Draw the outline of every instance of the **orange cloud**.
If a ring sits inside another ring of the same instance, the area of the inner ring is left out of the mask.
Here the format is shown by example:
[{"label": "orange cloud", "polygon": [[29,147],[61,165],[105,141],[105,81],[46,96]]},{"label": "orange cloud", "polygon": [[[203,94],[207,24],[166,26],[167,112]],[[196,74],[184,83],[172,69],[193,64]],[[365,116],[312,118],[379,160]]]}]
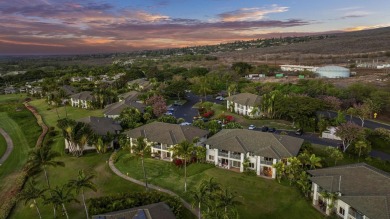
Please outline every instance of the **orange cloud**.
[{"label": "orange cloud", "polygon": [[372,29],[386,27],[390,26],[390,24],[382,24],[380,25],[364,26],[357,26],[344,29],[344,31],[350,32],[355,31],[359,31],[363,30]]},{"label": "orange cloud", "polygon": [[272,5],[272,7],[270,8],[243,8],[233,11],[220,14],[219,17],[225,22],[249,21],[255,21],[263,19],[267,14],[274,13],[279,13],[288,11],[288,7],[283,7],[276,5]]},{"label": "orange cloud", "polygon": [[114,40],[113,39],[103,38],[84,38],[86,39],[82,39],[83,43],[95,45],[93,44],[105,44],[114,42]]}]

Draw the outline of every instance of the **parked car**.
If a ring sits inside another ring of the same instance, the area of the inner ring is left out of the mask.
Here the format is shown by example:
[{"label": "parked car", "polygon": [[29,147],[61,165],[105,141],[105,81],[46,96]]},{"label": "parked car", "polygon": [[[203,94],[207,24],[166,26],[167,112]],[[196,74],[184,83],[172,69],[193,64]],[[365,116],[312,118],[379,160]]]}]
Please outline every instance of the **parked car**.
[{"label": "parked car", "polygon": [[268,132],[275,132],[277,130],[274,128],[269,128]]},{"label": "parked car", "polygon": [[174,114],[170,111],[169,111],[164,114],[166,115],[172,115]]},{"label": "parked car", "polygon": [[187,126],[192,124],[188,122],[184,122],[179,125],[183,126]]},{"label": "parked car", "polygon": [[303,130],[301,129],[297,129],[299,130],[296,130],[295,134],[301,136],[303,134]]},{"label": "parked car", "polygon": [[257,127],[255,125],[251,125],[247,128],[250,130],[253,130]]},{"label": "parked car", "polygon": [[214,99],[222,101],[226,99],[225,98],[221,96],[218,96]]},{"label": "parked car", "polygon": [[270,129],[266,126],[263,126],[261,129],[262,132],[266,132]]},{"label": "parked car", "polygon": [[175,111],[175,108],[171,107],[170,107],[166,110],[169,111]]}]

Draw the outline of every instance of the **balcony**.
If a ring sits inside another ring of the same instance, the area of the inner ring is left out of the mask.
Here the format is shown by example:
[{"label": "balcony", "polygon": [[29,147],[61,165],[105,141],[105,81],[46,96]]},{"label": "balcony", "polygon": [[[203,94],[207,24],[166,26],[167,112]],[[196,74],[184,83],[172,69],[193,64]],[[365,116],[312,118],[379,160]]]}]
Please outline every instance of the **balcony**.
[{"label": "balcony", "polygon": [[262,164],[268,165],[272,166],[273,165],[273,161],[267,161],[263,160],[259,162]]},{"label": "balcony", "polygon": [[230,158],[241,160],[241,154],[237,154],[231,153],[230,156]]},{"label": "balcony", "polygon": [[160,149],[161,151],[161,145],[153,145],[152,147],[156,149]]},{"label": "balcony", "polygon": [[228,158],[228,152],[224,152],[220,151],[218,152],[218,156],[224,157]]}]

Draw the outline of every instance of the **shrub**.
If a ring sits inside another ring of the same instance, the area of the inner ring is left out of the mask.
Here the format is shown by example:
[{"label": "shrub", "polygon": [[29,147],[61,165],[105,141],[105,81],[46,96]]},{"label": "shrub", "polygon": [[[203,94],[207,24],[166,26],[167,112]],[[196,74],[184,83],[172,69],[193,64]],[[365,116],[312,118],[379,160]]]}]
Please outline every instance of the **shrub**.
[{"label": "shrub", "polygon": [[173,163],[176,165],[174,166],[181,167],[184,165],[184,161],[180,159],[175,158],[174,160],[173,158]]},{"label": "shrub", "polygon": [[212,110],[210,110],[202,114],[202,117],[209,118],[213,116],[214,115],[214,111]]},{"label": "shrub", "polygon": [[115,195],[99,197],[100,198],[92,198],[88,200],[89,204],[88,208],[91,215],[96,215],[116,211],[123,210],[156,203],[161,202],[165,202],[170,208],[173,212],[177,218],[181,218],[182,205],[179,198],[165,194],[156,192],[135,192],[131,193],[126,193]]}]

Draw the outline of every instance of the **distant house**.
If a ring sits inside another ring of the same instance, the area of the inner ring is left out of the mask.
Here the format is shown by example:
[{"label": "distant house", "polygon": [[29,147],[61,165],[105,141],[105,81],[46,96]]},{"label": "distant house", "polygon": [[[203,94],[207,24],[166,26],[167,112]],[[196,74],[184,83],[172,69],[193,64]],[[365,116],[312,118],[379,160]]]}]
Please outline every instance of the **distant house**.
[{"label": "distant house", "polygon": [[209,132],[198,128],[193,126],[181,126],[178,124],[173,124],[158,122],[153,122],[142,126],[125,132],[125,133],[130,139],[131,146],[136,143],[137,138],[144,137],[150,146],[152,154],[154,154],[158,157],[165,160],[172,161],[172,153],[169,149],[184,141],[194,142],[192,141],[196,138],[199,139],[196,145],[199,145],[205,141]]},{"label": "distant house", "polygon": [[244,171],[243,163],[246,157],[249,159],[249,169],[256,171],[257,175],[273,178],[276,178],[276,171],[273,165],[280,161],[286,162],[287,158],[296,156],[298,153],[304,140],[299,138],[293,137],[286,135],[279,135],[271,133],[254,131],[241,129],[224,129],[205,141],[206,147],[207,149],[206,160],[213,163],[217,166],[223,168],[236,170],[240,172]]},{"label": "distant house", "polygon": [[159,202],[161,203],[157,203],[133,208],[119,211],[111,212],[103,214],[97,215],[92,216],[92,219],[174,219],[176,218],[174,214],[168,205],[163,202]]},{"label": "distant house", "polygon": [[261,115],[260,108],[261,100],[262,100],[261,96],[249,93],[239,93],[241,94],[233,95],[231,96],[226,98],[227,102],[227,109],[240,115],[243,115],[251,117],[258,117]]},{"label": "distant house", "polygon": [[4,88],[4,94],[15,94],[17,92],[15,88],[11,86],[12,87],[8,87]]},{"label": "distant house", "polygon": [[140,94],[136,91],[132,91],[120,95],[118,96],[119,100],[120,101],[106,106],[104,110],[104,116],[107,117],[111,118],[115,118],[119,117],[120,113],[126,108],[136,108],[139,112],[143,113],[146,106],[145,104],[138,100],[138,94]]},{"label": "distant house", "polygon": [[62,89],[65,93],[65,94],[69,96],[74,94],[77,93],[77,89],[75,87],[68,85],[64,85],[59,89]]},{"label": "distant house", "polygon": [[19,88],[19,92],[22,93],[27,93],[27,87],[26,86],[22,86],[20,87]]},{"label": "distant house", "polygon": [[43,91],[42,87],[32,87],[28,92],[32,95],[38,95],[36,94],[42,95]]},{"label": "distant house", "polygon": [[89,91],[82,91],[84,92],[77,93],[70,96],[71,102],[72,107],[78,107],[86,109],[92,108],[92,103],[95,99],[91,92]]},{"label": "distant house", "polygon": [[73,82],[79,82],[84,78],[80,77],[71,77],[70,81]]},{"label": "distant house", "polygon": [[151,86],[150,80],[149,82],[146,78],[139,78],[141,79],[137,79],[129,82],[127,84],[129,88],[129,89],[134,90],[140,91],[149,89]]},{"label": "distant house", "polygon": [[[96,117],[88,116],[90,117],[83,118],[77,121],[85,123],[90,125],[92,130],[94,131],[94,133],[100,136],[104,136],[108,134],[108,133],[112,135],[119,134],[122,129],[120,125],[117,122],[110,118],[100,117]],[[95,146],[86,144],[84,147],[84,150],[92,150],[96,149]],[[65,141],[65,148],[67,151],[68,147],[68,144],[66,140]],[[113,147],[114,143],[114,141],[112,141],[110,147]]]},{"label": "distant house", "polygon": [[[355,164],[319,169],[307,171],[311,175],[313,200],[312,201],[314,206],[325,214],[329,215],[334,211],[338,217],[345,219],[390,219],[390,174],[386,172],[377,169],[364,163]],[[331,199],[323,196],[326,193],[332,193],[337,196],[333,204]]]}]

